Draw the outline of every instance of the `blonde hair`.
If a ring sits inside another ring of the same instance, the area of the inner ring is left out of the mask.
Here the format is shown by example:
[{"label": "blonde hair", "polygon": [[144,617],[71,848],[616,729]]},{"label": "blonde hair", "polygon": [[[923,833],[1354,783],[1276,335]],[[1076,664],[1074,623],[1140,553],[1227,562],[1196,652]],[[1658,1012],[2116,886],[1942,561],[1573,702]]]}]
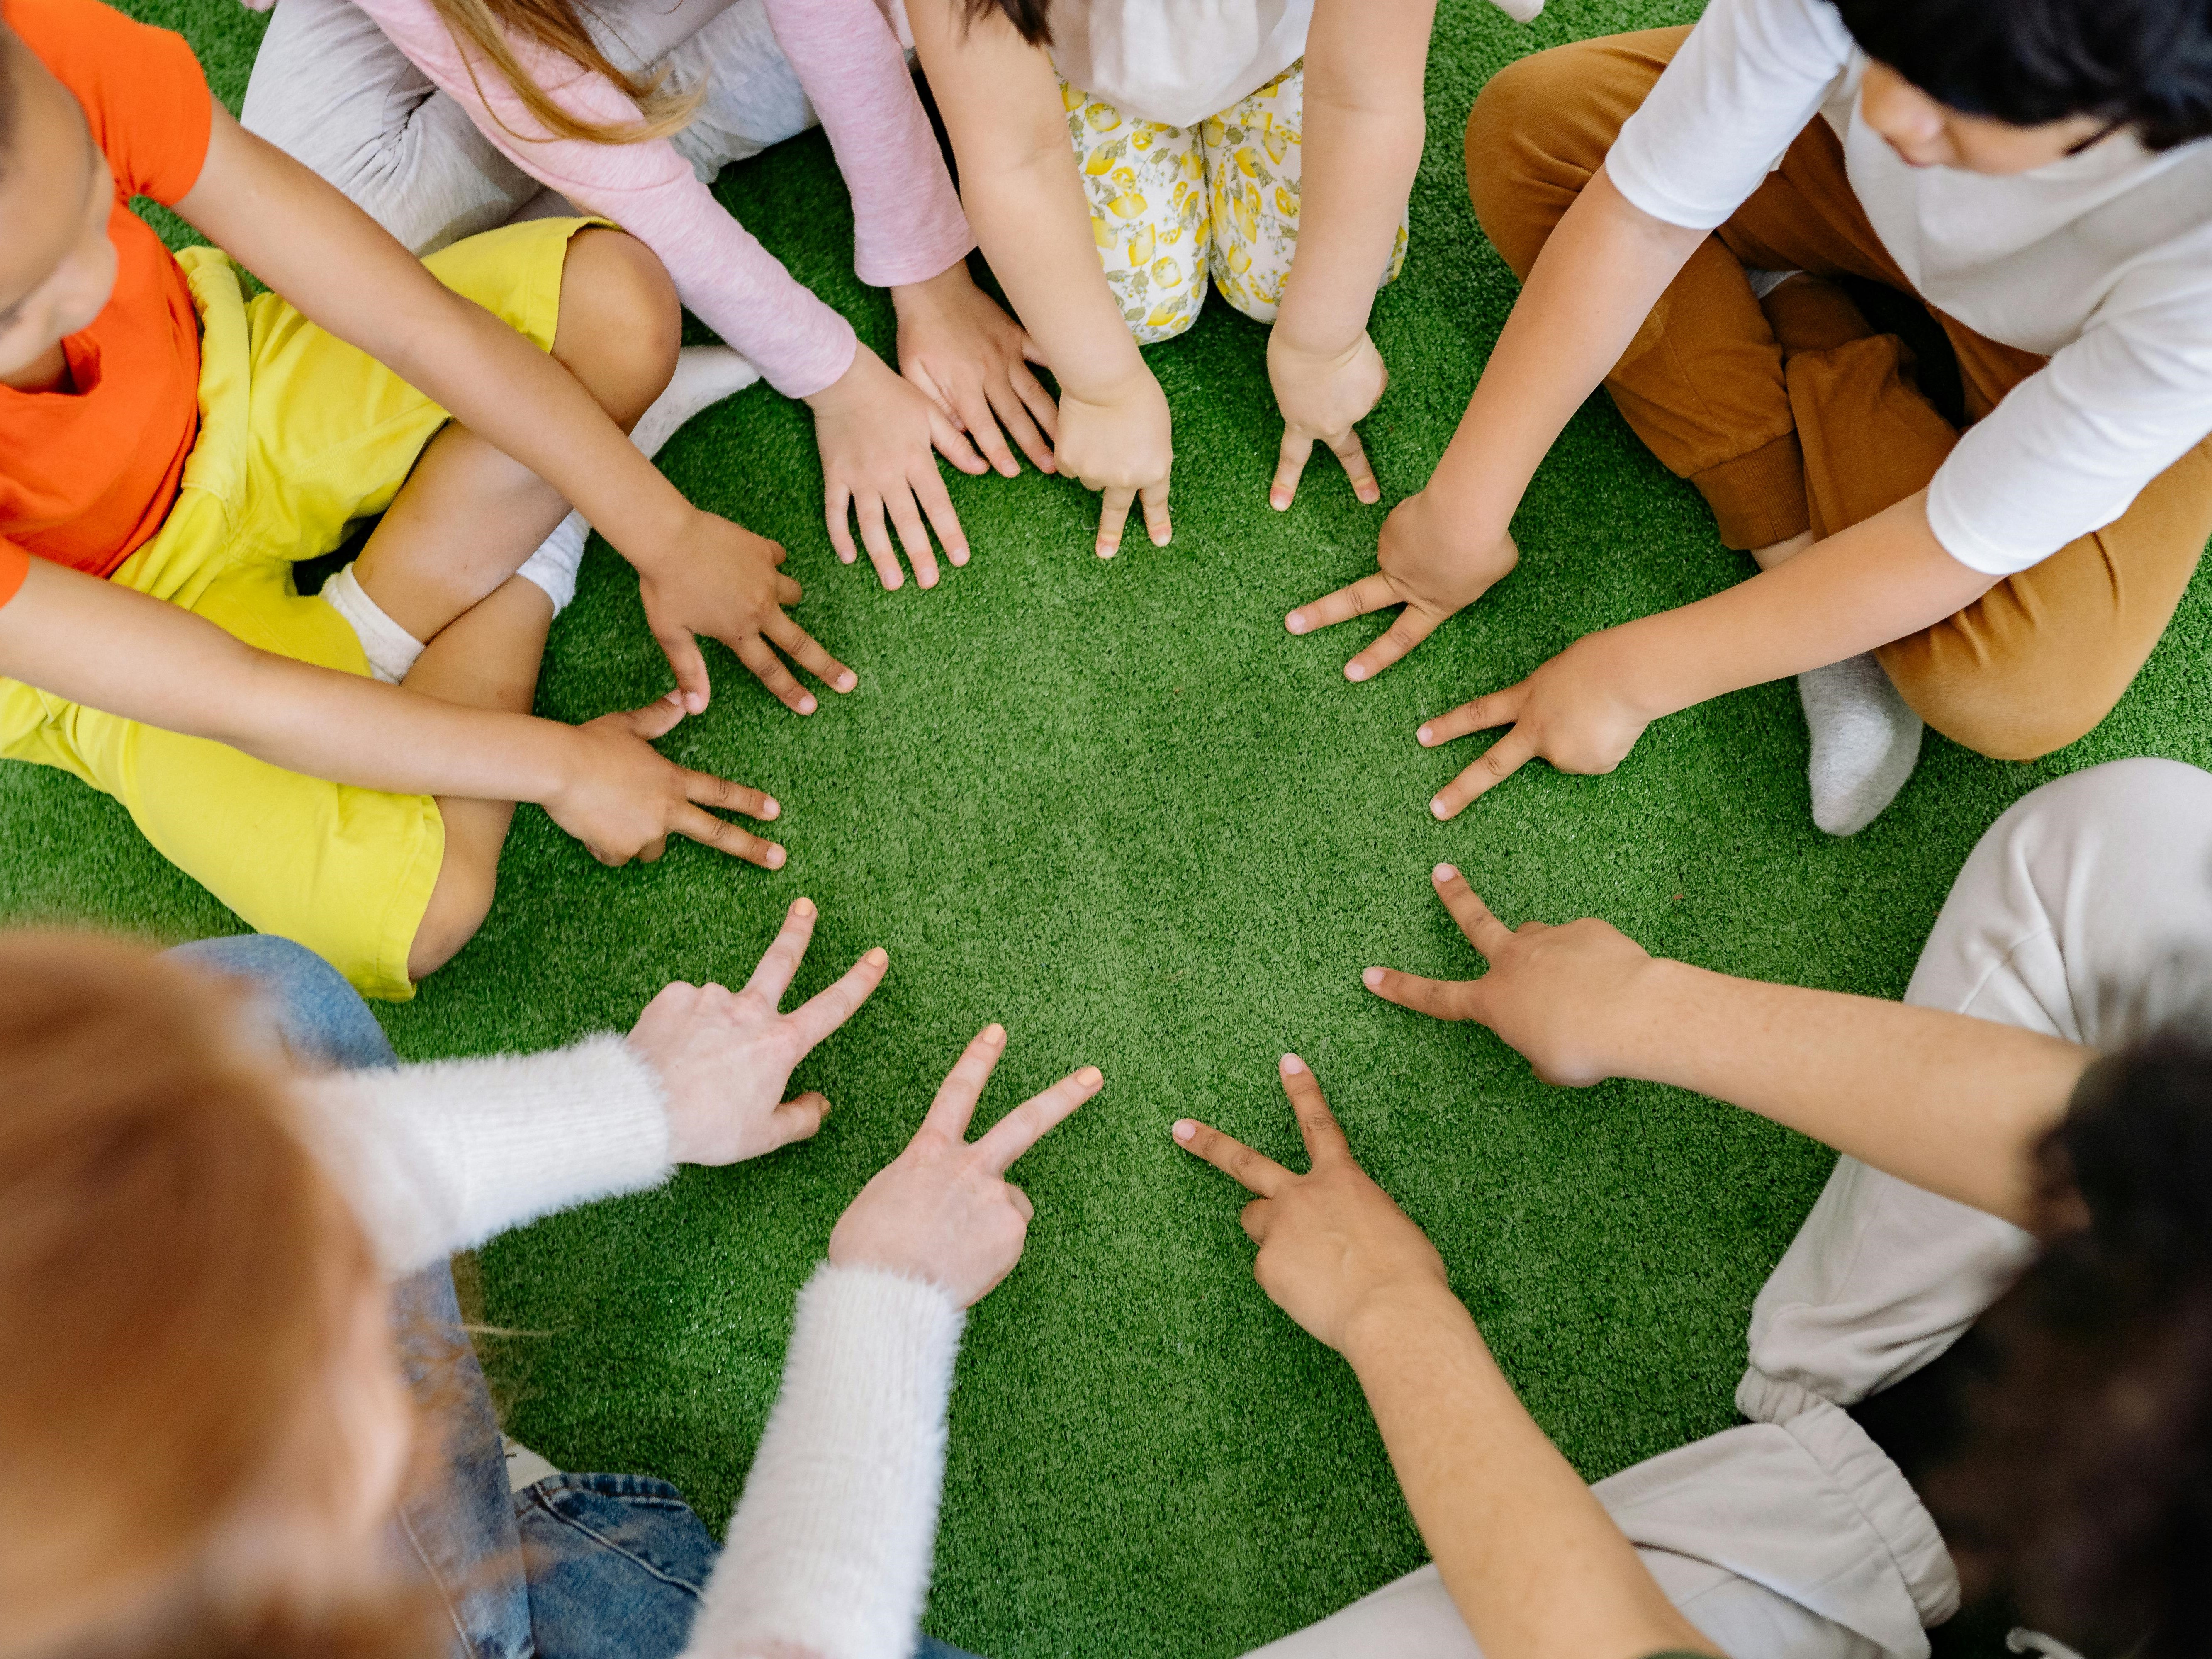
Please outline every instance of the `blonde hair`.
[{"label": "blonde hair", "polygon": [[342,1475],[318,1461],[334,1414],[325,1382],[350,1351],[367,1296],[382,1296],[380,1275],[356,1219],[295,1132],[286,1065],[244,1040],[239,988],[115,942],[52,933],[0,933],[0,1324],[9,1347],[0,1386],[0,1659],[44,1653],[150,1656],[435,1654],[413,1591],[366,1595],[347,1607],[291,1606],[281,1591],[224,1586],[210,1559],[240,1504],[270,1491],[324,1495]]},{"label": "blonde hair", "polygon": [[[603,143],[629,143],[665,137],[686,125],[697,108],[700,93],[679,93],[666,88],[665,70],[641,78],[615,66],[589,33],[572,0],[432,0],[459,46],[481,94],[477,61],[480,58],[507,82],[532,118],[556,138]],[[564,55],[581,69],[605,77],[638,106],[641,118],[635,122],[615,124],[586,122],[563,109],[523,67],[510,44],[510,37],[530,40]]]}]

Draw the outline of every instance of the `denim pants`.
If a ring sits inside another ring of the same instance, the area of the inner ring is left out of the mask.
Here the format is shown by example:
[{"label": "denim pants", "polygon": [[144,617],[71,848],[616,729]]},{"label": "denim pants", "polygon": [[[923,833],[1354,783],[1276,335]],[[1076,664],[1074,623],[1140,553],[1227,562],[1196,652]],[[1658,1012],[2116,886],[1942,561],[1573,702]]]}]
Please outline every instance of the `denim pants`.
[{"label": "denim pants", "polygon": [[[559,1474],[510,1494],[499,1427],[482,1370],[463,1327],[449,1267],[441,1264],[393,1286],[394,1316],[403,1363],[416,1389],[433,1398],[447,1437],[448,1481],[434,1499],[410,1501],[397,1518],[402,1547],[442,1591],[460,1659],[671,1659],[683,1650],[717,1547],[673,1486],[647,1476]],[[349,1069],[396,1066],[398,1060],[369,1008],[337,970],[300,945],[273,936],[240,936],[185,945],[169,954],[210,971],[255,981],[285,1043],[305,1061]],[[958,1650],[922,1637],[916,1659],[969,1659]]]}]

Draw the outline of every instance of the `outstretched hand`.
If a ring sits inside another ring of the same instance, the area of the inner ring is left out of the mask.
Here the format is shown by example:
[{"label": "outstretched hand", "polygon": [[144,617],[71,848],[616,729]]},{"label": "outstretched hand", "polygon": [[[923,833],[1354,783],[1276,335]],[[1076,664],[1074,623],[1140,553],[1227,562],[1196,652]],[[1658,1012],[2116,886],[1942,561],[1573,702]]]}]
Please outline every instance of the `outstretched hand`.
[{"label": "outstretched hand", "polygon": [[1416,738],[1425,748],[1436,746],[1470,733],[1502,726],[1511,727],[1431,799],[1431,810],[1437,818],[1446,821],[1533,759],[1543,759],[1562,772],[1583,775],[1611,773],[1626,757],[1658,711],[1641,707],[1626,692],[1626,679],[1614,665],[1613,634],[1589,635],[1547,662],[1525,681],[1462,705],[1419,726]]},{"label": "outstretched hand", "polygon": [[1355,426],[1370,412],[1388,386],[1389,374],[1382,356],[1364,330],[1346,351],[1322,359],[1297,349],[1280,329],[1271,331],[1267,360],[1270,378],[1285,426],[1276,471],[1270,489],[1270,505],[1278,512],[1289,508],[1316,442],[1324,445],[1339,459],[1360,503],[1378,503],[1382,494]]},{"label": "outstretched hand", "polygon": [[994,1023],[971,1042],[941,1087],[913,1140],[896,1159],[871,1180],[849,1206],[831,1234],[828,1258],[835,1265],[876,1267],[935,1283],[963,1306],[971,1306],[1006,1278],[1020,1259],[1033,1206],[1024,1191],[1003,1179],[1006,1170],[1048,1132],[1100,1090],[1103,1078],[1097,1067],[1085,1066],[1015,1109],[973,1144],[965,1139],[979,1097],[1006,1043],[1006,1030]]},{"label": "outstretched hand", "polygon": [[1364,1316],[1388,1313],[1402,1295],[1449,1291],[1443,1260],[1424,1233],[1359,1167],[1313,1075],[1298,1055],[1285,1054],[1278,1068],[1310,1158],[1310,1171],[1299,1176],[1226,1133],[1191,1120],[1179,1120],[1171,1130],[1177,1142],[1256,1194],[1239,1218],[1246,1233],[1260,1246],[1254,1273],[1263,1291],[1308,1333],[1343,1352]]},{"label": "outstretched hand", "polygon": [[[964,261],[922,283],[892,289],[898,321],[897,353],[901,374],[963,431],[990,467],[1008,478],[1020,471],[1008,438],[1044,473],[1055,471],[1052,441],[1057,428],[1057,405],[1030,366],[1043,364],[1042,355],[1020,323],[971,282]],[[964,471],[979,471],[949,450],[945,457]]]},{"label": "outstretched hand", "polygon": [[1642,1014],[1644,993],[1662,964],[1606,921],[1588,918],[1556,927],[1532,921],[1509,930],[1449,864],[1438,864],[1431,875],[1437,892],[1471,945],[1490,963],[1488,972],[1468,981],[1437,981],[1372,966],[1362,976],[1368,988],[1388,1000],[1441,1019],[1474,1021],[1487,1026],[1528,1060],[1540,1079],[1562,1086],[1587,1086],[1625,1073],[1621,1060]]},{"label": "outstretched hand", "polygon": [[1358,683],[1372,678],[1408,653],[1447,618],[1475,600],[1516,568],[1519,552],[1509,534],[1468,543],[1464,526],[1424,491],[1402,501],[1387,517],[1377,544],[1377,572],[1294,610],[1285,618],[1287,631],[1298,635],[1395,605],[1404,607],[1389,629],[1348,662],[1346,678]]},{"label": "outstretched hand", "polygon": [[652,863],[663,856],[669,836],[681,836],[769,869],[782,867],[786,849],[715,816],[708,808],[736,811],[764,822],[780,817],[780,803],[757,790],[672,763],[651,746],[684,718],[679,693],[672,693],[641,709],[616,712],[569,729],[562,781],[542,802],[550,817],[603,863],[620,866],[637,857]]},{"label": "outstretched hand", "polygon": [[817,911],[810,899],[794,901],[779,933],[742,988],[735,994],[718,984],[671,983],[647,1005],[628,1038],[629,1047],[653,1069],[667,1097],[671,1155],[677,1163],[731,1164],[815,1135],[831,1108],[824,1095],[812,1090],[787,1102],[781,1097],[792,1072],[817,1045],[844,1024],[877,988],[887,969],[888,955],[880,946],[868,951],[843,976],[787,1015],[779,1006],[811,940]]},{"label": "outstretched hand", "polygon": [[684,712],[703,712],[712,692],[706,664],[696,636],[702,635],[722,641],[786,706],[804,715],[814,712],[817,703],[776,655],[778,648],[841,693],[855,689],[858,676],[831,656],[785,612],[804,597],[801,585],[781,571],[787,550],[716,515],[695,510],[670,560],[640,568],[640,591],[647,617],[675,673]]}]

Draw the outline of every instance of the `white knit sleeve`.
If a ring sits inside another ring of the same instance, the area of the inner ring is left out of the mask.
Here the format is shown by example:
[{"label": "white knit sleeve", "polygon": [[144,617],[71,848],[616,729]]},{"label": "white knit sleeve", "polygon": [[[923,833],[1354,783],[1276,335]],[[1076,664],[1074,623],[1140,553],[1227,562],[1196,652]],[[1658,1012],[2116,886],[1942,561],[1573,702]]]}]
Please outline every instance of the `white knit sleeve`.
[{"label": "white knit sleeve", "polygon": [[903,1659],[915,1650],[932,1565],[945,1455],[948,1399],[964,1312],[939,1287],[884,1271],[823,1265],[800,1293],[781,1386],[684,1653],[689,1659]]},{"label": "white knit sleeve", "polygon": [[665,1099],[658,1077],[621,1037],[610,1033],[563,1049],[526,1056],[496,1056],[332,1073],[310,1079],[304,1085],[303,1132],[327,1169],[354,1204],[387,1272],[398,1277],[551,1211],[659,1183],[672,1167]]}]

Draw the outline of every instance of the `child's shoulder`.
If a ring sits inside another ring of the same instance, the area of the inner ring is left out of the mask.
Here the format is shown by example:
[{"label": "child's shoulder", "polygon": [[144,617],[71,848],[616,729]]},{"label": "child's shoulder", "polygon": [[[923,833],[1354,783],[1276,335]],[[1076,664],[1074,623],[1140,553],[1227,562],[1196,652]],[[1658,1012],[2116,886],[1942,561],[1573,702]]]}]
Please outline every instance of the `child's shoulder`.
[{"label": "child's shoulder", "polygon": [[137,21],[100,0],[0,0],[0,14],[33,53],[76,99],[125,196],[142,194],[171,204],[190,190],[205,155],[212,116],[211,94],[191,47],[179,33]]}]

